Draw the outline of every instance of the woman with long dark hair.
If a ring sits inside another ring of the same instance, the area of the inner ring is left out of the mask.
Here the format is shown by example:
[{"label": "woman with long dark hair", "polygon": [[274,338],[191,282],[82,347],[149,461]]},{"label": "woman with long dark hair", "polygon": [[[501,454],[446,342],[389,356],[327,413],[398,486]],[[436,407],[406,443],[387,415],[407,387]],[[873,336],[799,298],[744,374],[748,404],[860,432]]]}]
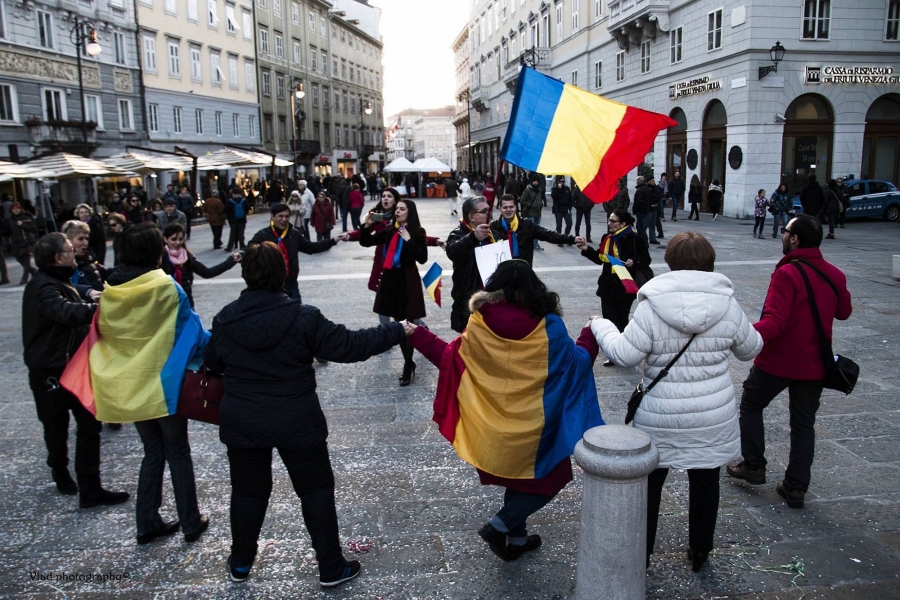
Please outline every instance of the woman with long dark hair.
[{"label": "woman with long dark hair", "polygon": [[187,248],[185,242],[185,229],[178,223],[169,223],[162,232],[165,244],[162,260],[160,266],[164,272],[172,277],[183,289],[188,298],[191,308],[195,307],[192,292],[192,285],[195,274],[207,279],[216,277],[234,267],[241,259],[241,254],[236,252],[217,265],[208,267],[197,259]]},{"label": "woman with long dark hair", "polygon": [[562,320],[558,294],[548,290],[525,260],[516,259],[500,263],[483,290],[473,295],[470,301],[471,316],[465,333],[448,344],[424,327],[405,322],[409,343],[440,369],[434,409],[440,433],[452,443],[460,458],[478,469],[481,484],[505,487],[503,506],[478,532],[495,555],[509,562],[541,546],[541,536],[527,534],[526,520],[550,501],[573,477],[570,455],[586,429],[602,424],[592,367],[599,349],[589,327],[584,327],[577,342],[572,341]]},{"label": "woman with long dark hair", "polygon": [[[426,317],[423,290],[416,263],[423,264],[428,260],[425,231],[421,226],[416,206],[412,200],[404,199],[396,203],[391,221],[379,231],[372,227],[372,213],[366,215],[360,237],[360,244],[365,247],[381,246],[382,273],[373,309],[377,314],[399,321],[404,320],[414,321]],[[404,366],[400,381],[401,386],[408,386],[414,376],[416,365],[413,361],[413,349],[405,341],[400,344],[404,359]]]},{"label": "woman with long dark hair", "polygon": [[691,180],[688,195],[688,199],[690,206],[689,221],[693,216],[693,219],[699,221],[699,207],[702,201],[702,185],[697,175],[694,174]]},{"label": "woman with long dark hair", "polygon": [[[601,300],[601,309],[603,317],[613,322],[620,331],[624,331],[628,323],[629,313],[637,293],[637,286],[632,275],[639,269],[646,269],[652,261],[647,243],[635,231],[633,227],[635,220],[626,210],[619,208],[609,214],[607,224],[608,232],[602,238],[597,251],[585,243],[578,246],[582,251],[582,256],[603,267],[599,279],[596,294]],[[622,277],[612,268],[616,261],[621,262],[632,276],[632,280],[623,282]],[[613,366],[612,362],[606,361],[603,366]]]}]

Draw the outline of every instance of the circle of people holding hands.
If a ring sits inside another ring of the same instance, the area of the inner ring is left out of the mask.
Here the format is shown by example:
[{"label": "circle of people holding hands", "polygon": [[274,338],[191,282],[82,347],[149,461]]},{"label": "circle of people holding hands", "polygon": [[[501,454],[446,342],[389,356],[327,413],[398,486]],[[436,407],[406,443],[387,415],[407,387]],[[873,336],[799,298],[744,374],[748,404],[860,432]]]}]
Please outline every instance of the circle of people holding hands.
[{"label": "circle of people holding hands", "polygon": [[[845,275],[821,257],[822,223],[801,214],[780,227],[784,258],[776,265],[760,319],[752,324],[737,301],[732,281],[715,270],[715,249],[699,232],[685,231],[669,239],[663,256],[669,271],[654,276],[648,240],[635,216],[617,199],[606,204],[607,227],[596,246],[591,238],[590,207],[581,206],[573,237],[570,210],[555,210],[556,232],[539,226],[546,197],[536,177],[519,193],[508,188],[498,199],[499,217],[493,221],[493,198],[464,192],[459,225],[443,240],[425,234],[415,202],[386,187],[372,210],[349,213],[356,229],[331,237],[335,213],[326,193],[303,189],[271,208],[271,222],[243,243],[247,213],[236,187],[226,209],[233,224],[225,261],[207,267],[185,245],[191,230],[167,200],[155,224],[110,216],[115,266],[109,270],[91,242],[90,206],[79,206],[77,219],[32,242],[36,269],[28,265],[23,303],[24,358],[47,448],[47,464],[59,493],[78,496],[81,509],[127,502],[129,493],[104,489],[100,476],[100,424],[134,423],[144,446],[135,505],[136,542],[142,545],[181,532],[187,544],[198,541],[210,524],[198,501],[186,419],[176,413],[184,371],[204,367],[224,377],[218,434],[226,447],[231,479],[231,552],[225,562],[228,579],[239,583],[250,577],[272,488],[273,449],[285,464],[316,554],[320,586],[335,587],[359,575],[361,564],[344,556],[340,540],[326,418],[317,395],[314,362],[358,363],[399,345],[404,360],[398,386],[414,383],[416,350],[438,369],[433,418],[462,460],[475,467],[482,484],[505,488],[500,508],[477,532],[501,561],[514,561],[542,546],[540,535],[528,533],[528,518],[550,502],[573,478],[570,454],[586,430],[603,424],[592,364],[602,351],[608,367],[641,367],[644,381],[658,379],[635,410],[633,424],[651,437],[660,454],[659,466],[648,478],[646,565],[653,554],[663,485],[670,469],[687,470],[690,485],[688,559],[694,571],[701,570],[714,546],[721,469],[753,486],[767,482],[763,411],[782,390],[790,391],[791,460],[776,490],[792,508],[803,508],[815,447],[814,422],[825,372],[809,301],[815,301],[829,337],[834,319],[848,319],[852,309]],[[378,326],[351,331],[300,300],[298,254],[326,252],[342,240],[375,249],[368,286],[373,293]],[[568,334],[559,295],[546,287],[531,266],[540,242],[574,246],[599,269],[596,292],[602,316],[590,317],[575,341]],[[419,270],[432,246],[442,246],[453,264],[450,325],[460,336],[445,342],[425,326],[425,301]],[[217,313],[208,332],[193,309],[192,278],[219,276],[239,263],[246,289]],[[500,242],[507,244],[509,256],[485,281],[477,266],[476,249]],[[170,470],[178,518],[166,521],[160,513],[165,464]],[[728,360],[754,361],[738,407]],[[70,414],[77,423],[74,478],[69,470],[67,440]],[[549,192],[557,207],[578,201],[562,180]],[[221,225],[212,225],[215,247],[221,247]],[[810,299],[802,278],[808,276],[816,295]],[[584,218],[587,237],[576,235]]]}]

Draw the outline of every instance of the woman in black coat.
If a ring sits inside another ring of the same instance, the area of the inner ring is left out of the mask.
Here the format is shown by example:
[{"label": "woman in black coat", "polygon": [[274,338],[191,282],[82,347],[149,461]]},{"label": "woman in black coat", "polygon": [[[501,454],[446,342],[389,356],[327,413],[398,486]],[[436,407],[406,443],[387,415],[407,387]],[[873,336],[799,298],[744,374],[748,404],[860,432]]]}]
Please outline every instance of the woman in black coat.
[{"label": "woman in black coat", "polygon": [[[621,332],[627,325],[632,304],[636,298],[636,293],[629,293],[622,281],[614,271],[607,257],[615,257],[625,265],[629,273],[634,277],[636,272],[647,269],[652,262],[647,243],[633,230],[634,217],[624,209],[617,209],[610,214],[607,222],[608,232],[601,240],[598,251],[584,243],[578,246],[582,251],[582,256],[603,267],[598,280],[596,295],[601,298],[601,309],[603,317],[613,322]],[[612,362],[608,361],[603,366],[612,366]]]},{"label": "woman in black coat", "polygon": [[363,361],[405,340],[404,328],[396,322],[354,332],[325,318],[317,308],[291,299],[282,291],[286,274],[283,255],[274,243],[250,244],[242,263],[242,275],[248,287],[239,298],[222,309],[213,321],[212,334],[204,359],[208,368],[224,373],[224,395],[221,406],[220,439],[227,446],[232,486],[231,503],[232,546],[228,563],[231,580],[238,582],[247,579],[256,555],[258,540],[272,489],[272,450],[277,448],[301,502],[304,521],[316,553],[321,587],[333,587],[355,577],[361,571],[358,561],[347,561],[342,554],[334,496],[334,478],[327,447],[327,423],[317,395],[313,357],[344,363]]},{"label": "woman in black coat", "polygon": [[36,274],[37,270],[31,263],[31,257],[36,239],[36,226],[31,215],[23,211],[21,204],[15,202],[10,205],[10,216],[8,223],[10,234],[10,242],[13,255],[23,268],[23,274],[19,284],[23,285],[27,283],[30,276]]},{"label": "woman in black coat", "polygon": [[212,267],[208,267],[195,258],[185,245],[185,229],[178,223],[170,223],[163,231],[163,237],[165,244],[162,261],[160,266],[165,273],[173,277],[181,286],[185,292],[193,309],[194,301],[192,294],[192,285],[195,273],[204,278],[213,278],[229,270],[241,260],[241,253],[234,253],[221,263]]},{"label": "woman in black coat", "polygon": [[[404,320],[413,321],[426,317],[423,290],[416,263],[424,264],[427,260],[426,234],[420,223],[415,203],[407,198],[396,203],[392,223],[378,232],[372,225],[371,214],[367,214],[360,235],[360,245],[366,247],[382,245],[383,269],[373,309],[377,314],[391,318],[398,322]],[[409,386],[417,365],[412,361],[413,349],[404,339],[400,345],[404,360],[403,371],[399,381],[401,386]]]}]

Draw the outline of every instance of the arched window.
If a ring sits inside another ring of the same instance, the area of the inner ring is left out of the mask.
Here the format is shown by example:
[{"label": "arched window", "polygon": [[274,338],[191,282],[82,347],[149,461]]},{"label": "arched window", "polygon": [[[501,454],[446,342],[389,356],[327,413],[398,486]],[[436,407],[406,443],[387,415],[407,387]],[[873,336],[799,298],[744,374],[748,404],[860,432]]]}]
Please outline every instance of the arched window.
[{"label": "arched window", "polygon": [[703,117],[703,130],[702,134],[703,146],[701,177],[704,187],[708,188],[709,184],[714,180],[718,180],[723,189],[726,188],[727,114],[725,107],[719,100],[713,100],[708,105]]},{"label": "arched window", "polygon": [[786,183],[791,191],[796,194],[805,184],[810,173],[815,173],[819,182],[824,183],[831,175],[833,129],[834,123],[833,110],[825,98],[815,94],[805,94],[795,99],[785,111],[786,121],[784,128],[782,151],[782,182]]},{"label": "arched window", "polygon": [[877,99],[870,107],[867,113],[861,167],[861,176],[873,179],[881,179],[896,183],[900,182],[900,96],[893,94],[888,94]]}]

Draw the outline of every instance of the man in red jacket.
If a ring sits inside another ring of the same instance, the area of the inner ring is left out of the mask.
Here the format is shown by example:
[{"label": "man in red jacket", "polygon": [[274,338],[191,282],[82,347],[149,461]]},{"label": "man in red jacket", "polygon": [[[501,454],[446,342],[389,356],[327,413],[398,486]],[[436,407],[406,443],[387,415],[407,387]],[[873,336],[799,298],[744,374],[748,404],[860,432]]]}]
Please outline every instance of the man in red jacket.
[{"label": "man in red jacket", "polygon": [[802,508],[809,484],[815,446],[815,417],[823,387],[825,368],[819,349],[819,337],[806,287],[798,266],[804,270],[810,280],[825,334],[831,340],[834,319],[847,320],[852,312],[851,297],[846,285],[846,276],[836,267],[825,261],[819,248],[824,235],[821,224],[814,216],[802,214],[790,221],[782,236],[784,256],[772,276],[761,318],[755,325],[765,344],[745,382],[740,411],[740,424],[743,461],[727,465],[729,475],[755,485],[764,484],[766,468],[763,411],[778,394],[788,388],[791,440],[789,462],[784,479],[776,485],[776,490],[791,508]]}]

